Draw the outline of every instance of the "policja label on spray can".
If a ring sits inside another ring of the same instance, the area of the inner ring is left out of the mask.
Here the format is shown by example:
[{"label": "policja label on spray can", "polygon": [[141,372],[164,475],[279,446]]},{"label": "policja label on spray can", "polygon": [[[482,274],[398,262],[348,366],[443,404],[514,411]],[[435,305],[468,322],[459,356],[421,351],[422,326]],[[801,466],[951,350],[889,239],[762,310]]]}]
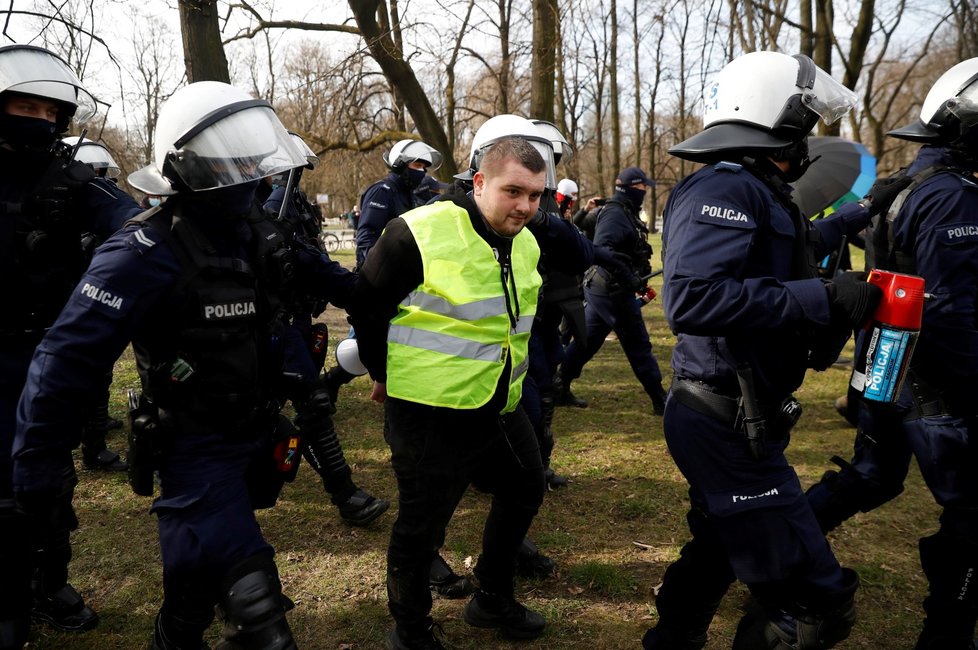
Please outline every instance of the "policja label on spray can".
[{"label": "policja label on spray can", "polygon": [[856,354],[855,363],[850,384],[867,400],[883,403],[894,402],[898,397],[920,331],[924,298],[925,279],[915,276],[887,272],[873,269],[866,280],[883,290],[883,296],[866,327]]}]

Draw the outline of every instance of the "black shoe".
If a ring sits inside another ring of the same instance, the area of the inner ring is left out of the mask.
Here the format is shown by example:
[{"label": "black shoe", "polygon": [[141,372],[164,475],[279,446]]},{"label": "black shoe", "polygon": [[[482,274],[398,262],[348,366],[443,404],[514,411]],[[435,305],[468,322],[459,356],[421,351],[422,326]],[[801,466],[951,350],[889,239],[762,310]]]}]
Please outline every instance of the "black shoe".
[{"label": "black shoe", "polygon": [[123,428],[123,423],[121,420],[108,416],[106,420],[105,427],[106,431],[118,430]]},{"label": "black shoe", "polygon": [[411,633],[399,632],[397,626],[391,628],[385,641],[385,646],[386,650],[447,650],[435,635],[436,627],[441,632],[440,626],[433,625],[422,631],[415,633]]},{"label": "black shoe", "polygon": [[585,400],[574,395],[568,386],[567,386],[558,393],[555,400],[555,404],[558,406],[570,406],[578,408],[587,408],[589,403]]},{"label": "black shoe", "polygon": [[343,521],[352,526],[366,527],[389,509],[390,501],[376,498],[362,490],[358,488],[352,496],[342,503],[337,504]]},{"label": "black shoe", "polygon": [[540,552],[539,548],[526,536],[517,552],[517,573],[523,577],[536,578],[548,578],[556,575],[556,564],[552,559]]},{"label": "black shoe", "polygon": [[92,609],[85,604],[83,599],[70,584],[66,585],[52,595],[41,597],[35,594],[31,615],[34,620],[47,624],[59,630],[67,632],[82,632],[92,629],[98,625],[99,617]]},{"label": "black shoe", "polygon": [[481,628],[497,629],[506,636],[519,639],[535,639],[543,633],[546,623],[542,616],[518,603],[514,598],[499,596],[478,590],[464,610],[463,619],[470,625]]},{"label": "black shoe", "polygon": [[545,471],[545,475],[547,487],[548,490],[553,491],[563,487],[567,486],[569,482],[567,478],[561,475],[556,474],[553,469],[548,467]]},{"label": "black shoe", "polygon": [[83,464],[86,469],[103,471],[116,472],[126,471],[129,468],[127,462],[122,460],[118,454],[106,448],[95,454],[89,453],[88,450],[83,449],[82,455],[83,459]]},{"label": "black shoe", "polygon": [[436,593],[447,599],[460,599],[470,595],[475,591],[475,586],[469,578],[457,575],[442,557],[436,553],[431,563],[429,575],[429,586],[432,592]]}]

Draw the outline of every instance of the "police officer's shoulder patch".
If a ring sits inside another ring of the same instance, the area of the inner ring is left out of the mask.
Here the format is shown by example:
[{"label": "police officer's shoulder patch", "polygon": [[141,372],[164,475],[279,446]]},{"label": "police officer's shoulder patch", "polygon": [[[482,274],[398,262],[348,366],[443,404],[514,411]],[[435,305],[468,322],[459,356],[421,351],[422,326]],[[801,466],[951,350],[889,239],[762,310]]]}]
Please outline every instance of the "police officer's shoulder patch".
[{"label": "police officer's shoulder patch", "polygon": [[142,227],[133,230],[125,239],[125,243],[127,247],[141,255],[145,254],[162,239],[161,234],[148,227]]},{"label": "police officer's shoulder patch", "polygon": [[956,224],[945,224],[937,227],[938,240],[945,245],[952,246],[966,244],[974,245],[978,240],[978,224],[970,223],[958,223]]},{"label": "police officer's shoulder patch", "polygon": [[694,204],[694,218],[697,222],[735,228],[752,229],[756,227],[753,218],[736,206],[713,198],[701,199],[698,205]]},{"label": "police officer's shoulder patch", "polygon": [[120,292],[107,284],[87,274],[77,287],[78,299],[87,308],[111,317],[117,317],[129,310],[131,300]]},{"label": "police officer's shoulder patch", "polygon": [[734,173],[739,173],[743,169],[742,165],[737,163],[726,161],[722,161],[715,164],[713,169],[717,171],[722,171]]}]

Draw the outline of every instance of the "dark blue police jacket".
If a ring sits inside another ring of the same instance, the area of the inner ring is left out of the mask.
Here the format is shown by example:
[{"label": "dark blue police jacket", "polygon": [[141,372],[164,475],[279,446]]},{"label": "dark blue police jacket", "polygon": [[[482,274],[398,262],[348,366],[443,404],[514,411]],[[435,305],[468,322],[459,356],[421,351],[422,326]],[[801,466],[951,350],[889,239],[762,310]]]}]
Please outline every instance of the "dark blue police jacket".
[{"label": "dark blue police jacket", "polygon": [[[932,297],[925,303],[922,328],[913,357],[913,367],[934,387],[956,391],[976,389],[978,378],[978,187],[974,176],[957,173],[939,173],[926,179],[908,195],[893,222],[894,245],[915,259],[918,274],[926,279],[925,289]],[[907,172],[912,175],[932,166],[956,166],[948,151],[943,148],[924,146]]]},{"label": "dark blue police jacket", "polygon": [[[71,466],[71,450],[76,444],[82,407],[90,397],[89,392],[100,383],[129,342],[158,341],[177,325],[171,322],[183,298],[178,283],[184,273],[165,234],[153,228],[130,225],[113,235],[97,250],[92,263],[71,296],[62,313],[36,349],[19,409],[14,445],[14,487],[18,490],[57,489],[63,468]],[[303,277],[303,286],[340,306],[346,306],[356,277],[314,249],[297,247],[295,257],[296,273]],[[219,256],[241,256],[249,228],[241,221],[200,218],[197,223]],[[215,435],[227,435],[231,432],[215,432]]]},{"label": "dark blue police jacket", "polygon": [[[779,400],[797,388],[804,378],[809,350],[808,328],[829,323],[829,301],[821,279],[798,276],[796,221],[771,187],[739,164],[725,163],[705,167],[683,179],[673,190],[665,208],[663,239],[664,275],[663,299],[667,320],[678,337],[671,362],[676,376],[703,381],[730,395],[739,394],[736,372],[738,362],[752,365],[756,387],[762,400]],[[842,234],[855,234],[864,228],[869,218],[867,210],[855,203],[846,205],[831,216],[813,223],[821,237],[815,251],[817,259],[839,246]]]},{"label": "dark blue police jacket", "polygon": [[356,233],[356,255],[357,267],[362,266],[364,259],[383,231],[388,222],[406,212],[414,207],[414,195],[405,185],[402,176],[392,171],[386,178],[368,187],[361,196],[360,205],[361,214]]}]

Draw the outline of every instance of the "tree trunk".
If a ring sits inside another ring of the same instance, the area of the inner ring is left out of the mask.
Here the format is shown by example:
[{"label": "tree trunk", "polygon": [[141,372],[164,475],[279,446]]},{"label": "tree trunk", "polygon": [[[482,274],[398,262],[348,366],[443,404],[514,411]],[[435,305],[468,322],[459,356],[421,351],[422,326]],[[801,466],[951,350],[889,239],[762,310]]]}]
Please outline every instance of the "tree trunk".
[{"label": "tree trunk", "polygon": [[410,65],[397,55],[396,47],[389,33],[382,32],[376,19],[380,0],[349,0],[349,4],[361,33],[372,56],[378,64],[390,84],[398,89],[419,133],[427,143],[443,154],[443,162],[438,175],[443,179],[448,178],[457,172],[452,150],[440,121]]},{"label": "tree trunk", "polygon": [[617,9],[617,0],[611,0],[610,7],[610,21],[611,25],[609,85],[612,137],[612,165],[615,175],[621,168],[621,131],[617,77],[618,58],[617,53],[618,30]]},{"label": "tree trunk", "polygon": [[638,27],[638,0],[633,0],[632,13],[632,21],[633,27],[632,31],[634,52],[634,76],[633,80],[634,88],[634,138],[633,149],[635,153],[635,166],[642,167],[642,126],[640,62],[640,47]]},{"label": "tree trunk", "polygon": [[800,53],[813,59],[814,45],[812,18],[812,0],[800,0],[799,7],[800,43]]},{"label": "tree trunk", "polygon": [[187,79],[190,83],[208,80],[230,83],[228,65],[221,38],[216,0],[179,0],[178,2]]},{"label": "tree trunk", "polygon": [[530,113],[531,117],[554,122],[554,92],[557,25],[556,0],[533,0],[533,39],[531,69],[531,102]]}]

